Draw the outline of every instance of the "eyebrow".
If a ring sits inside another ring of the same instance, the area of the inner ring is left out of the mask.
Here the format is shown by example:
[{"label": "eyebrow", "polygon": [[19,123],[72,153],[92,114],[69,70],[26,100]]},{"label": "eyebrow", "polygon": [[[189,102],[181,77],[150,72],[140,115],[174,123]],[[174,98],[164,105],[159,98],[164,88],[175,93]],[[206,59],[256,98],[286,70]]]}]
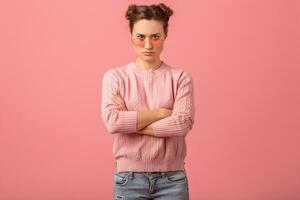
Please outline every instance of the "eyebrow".
[{"label": "eyebrow", "polygon": [[[138,35],[146,36],[144,35],[146,34],[139,33],[135,34]],[[159,33],[155,33],[153,34],[152,35],[152,36],[155,35],[161,34]]]}]

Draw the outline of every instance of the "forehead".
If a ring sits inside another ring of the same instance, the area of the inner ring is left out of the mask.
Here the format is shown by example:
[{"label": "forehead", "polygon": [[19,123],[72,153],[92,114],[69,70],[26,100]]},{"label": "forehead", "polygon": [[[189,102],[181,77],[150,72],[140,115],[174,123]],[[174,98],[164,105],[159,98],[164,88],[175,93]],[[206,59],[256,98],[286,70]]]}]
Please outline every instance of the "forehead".
[{"label": "forehead", "polygon": [[134,24],[133,31],[133,33],[137,33],[149,35],[157,33],[163,33],[163,22],[156,20],[152,20],[142,19],[138,21]]}]

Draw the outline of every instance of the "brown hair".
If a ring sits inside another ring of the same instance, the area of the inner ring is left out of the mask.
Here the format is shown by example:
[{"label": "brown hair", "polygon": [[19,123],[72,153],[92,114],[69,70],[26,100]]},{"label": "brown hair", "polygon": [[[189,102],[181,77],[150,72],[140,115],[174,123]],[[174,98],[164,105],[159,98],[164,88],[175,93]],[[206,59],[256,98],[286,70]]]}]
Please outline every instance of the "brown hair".
[{"label": "brown hair", "polygon": [[130,4],[127,9],[125,16],[128,21],[129,19],[129,24],[131,34],[132,32],[134,24],[139,20],[144,19],[152,20],[151,19],[157,20],[163,22],[163,25],[164,31],[167,37],[168,28],[168,24],[169,18],[173,13],[173,12],[169,7],[162,3],[158,3],[160,4],[153,4],[149,6],[147,5],[142,5]]}]

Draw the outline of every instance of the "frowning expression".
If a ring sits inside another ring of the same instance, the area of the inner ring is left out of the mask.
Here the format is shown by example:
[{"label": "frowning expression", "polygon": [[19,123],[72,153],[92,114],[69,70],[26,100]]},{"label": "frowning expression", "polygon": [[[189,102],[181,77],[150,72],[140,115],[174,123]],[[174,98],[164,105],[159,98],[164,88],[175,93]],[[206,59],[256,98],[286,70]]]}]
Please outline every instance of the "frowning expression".
[{"label": "frowning expression", "polygon": [[166,36],[163,29],[163,22],[156,20],[150,20],[142,19],[135,23],[133,29],[131,36],[131,40],[135,50],[137,56],[143,60],[148,59],[155,59],[159,58],[160,54],[163,49],[163,47]]}]

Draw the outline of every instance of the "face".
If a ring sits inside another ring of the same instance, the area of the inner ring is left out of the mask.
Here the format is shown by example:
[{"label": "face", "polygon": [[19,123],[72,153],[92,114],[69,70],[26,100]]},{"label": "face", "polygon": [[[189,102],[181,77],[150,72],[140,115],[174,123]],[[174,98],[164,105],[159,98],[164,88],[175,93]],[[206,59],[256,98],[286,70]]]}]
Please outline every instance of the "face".
[{"label": "face", "polygon": [[163,22],[156,20],[151,20],[144,19],[137,21],[134,25],[133,30],[131,35],[131,41],[135,50],[136,55],[139,59],[150,62],[155,60],[160,59],[160,55],[163,49],[164,42],[166,38],[166,36],[163,29]]}]

